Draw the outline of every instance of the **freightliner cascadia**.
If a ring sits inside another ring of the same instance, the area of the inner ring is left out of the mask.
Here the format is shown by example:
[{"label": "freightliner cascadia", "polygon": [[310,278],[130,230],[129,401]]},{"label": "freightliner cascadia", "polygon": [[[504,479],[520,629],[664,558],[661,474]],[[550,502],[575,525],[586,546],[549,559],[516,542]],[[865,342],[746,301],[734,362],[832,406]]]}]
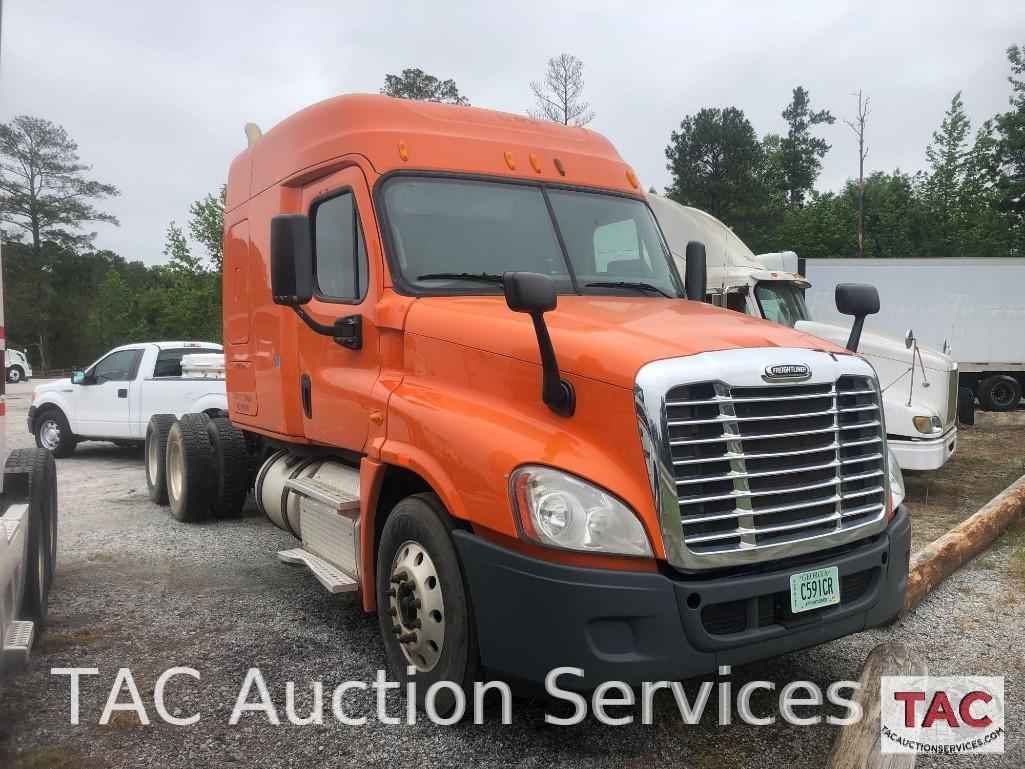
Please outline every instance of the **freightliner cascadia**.
[{"label": "freightliner cascadia", "polygon": [[855,319],[849,350],[788,328],[705,305],[704,248],[690,243],[685,278],[679,275],[634,173],[607,140],[592,131],[466,107],[352,94],[308,107],[265,133],[248,125],[249,146],[230,166],[225,217],[223,296],[228,418],[154,417],[148,430],[167,478],[150,478],[155,500],[167,493],[174,514],[183,520],[236,515],[251,487],[264,514],[300,542],[278,558],[307,568],[331,592],[356,591],[366,612],[377,612],[392,673],[417,682],[418,697],[438,679],[466,686],[483,675],[539,682],[556,666],[579,666],[581,689],[611,679],[633,682],[687,678],[834,639],[893,619],[901,607],[908,569],[909,527],[899,470],[888,456],[877,377],[855,350],[865,316],[878,310],[878,295],[867,285],[840,286],[836,302]]}]

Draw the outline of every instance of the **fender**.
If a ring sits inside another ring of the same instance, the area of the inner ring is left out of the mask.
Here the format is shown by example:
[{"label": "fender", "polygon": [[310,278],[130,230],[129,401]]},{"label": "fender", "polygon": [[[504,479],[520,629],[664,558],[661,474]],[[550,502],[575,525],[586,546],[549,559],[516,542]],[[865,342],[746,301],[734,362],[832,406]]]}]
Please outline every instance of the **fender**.
[{"label": "fender", "polygon": [[883,399],[886,432],[890,435],[911,438],[936,437],[922,435],[914,426],[913,417],[917,415],[937,415],[936,411],[929,406],[914,399],[911,406],[907,405],[906,396],[894,390],[883,391]]},{"label": "fender", "polygon": [[223,392],[208,393],[201,396],[194,401],[187,410],[191,413],[198,413],[207,412],[213,410],[219,410],[226,414],[228,413],[227,395]]},{"label": "fender", "polygon": [[584,377],[564,373],[578,392],[578,410],[572,418],[555,416],[540,400],[541,368],[536,364],[427,337],[405,334],[406,360],[416,360],[415,370],[407,373],[388,401],[387,436],[381,448],[381,461],[413,470],[430,484],[453,517],[472,523],[476,531],[519,540],[519,525],[512,513],[508,485],[511,472],[524,463],[547,465],[570,472],[610,491],[635,511],[648,533],[655,557],[663,557],[660,528],[641,448],[633,391]]},{"label": "fender", "polygon": [[67,419],[72,431],[76,432],[78,428],[77,419],[73,406],[73,401],[70,396],[73,392],[73,386],[69,380],[59,381],[40,386],[40,388],[49,388],[41,390],[38,387],[35,391],[35,397],[31,405],[35,407],[37,414],[55,407],[59,409]]}]

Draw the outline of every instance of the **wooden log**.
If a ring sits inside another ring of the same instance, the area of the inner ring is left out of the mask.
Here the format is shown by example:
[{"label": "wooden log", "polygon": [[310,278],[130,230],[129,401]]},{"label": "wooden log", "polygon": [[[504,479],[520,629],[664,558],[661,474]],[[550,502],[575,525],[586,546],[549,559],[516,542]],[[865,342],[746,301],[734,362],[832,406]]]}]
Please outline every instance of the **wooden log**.
[{"label": "wooden log", "polygon": [[859,678],[859,688],[852,699],[863,709],[863,717],[856,723],[841,728],[827,760],[826,769],[911,769],[914,765],[917,754],[882,754],[881,749],[880,718],[881,711],[880,690],[880,676],[921,676],[927,674],[927,664],[908,647],[898,642],[886,642],[876,646],[867,656],[863,670]]},{"label": "wooden log", "polygon": [[936,540],[912,555],[909,572],[908,586],[901,615],[905,614],[916,606],[941,582],[965,563],[983,551],[1025,508],[1025,474],[969,518]]}]

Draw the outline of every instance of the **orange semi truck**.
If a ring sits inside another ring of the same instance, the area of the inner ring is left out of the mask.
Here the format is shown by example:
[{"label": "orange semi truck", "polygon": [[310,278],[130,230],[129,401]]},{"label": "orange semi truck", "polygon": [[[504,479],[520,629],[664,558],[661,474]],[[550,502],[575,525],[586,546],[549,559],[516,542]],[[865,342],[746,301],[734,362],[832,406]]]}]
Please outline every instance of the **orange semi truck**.
[{"label": "orange semi truck", "polygon": [[[302,543],[277,555],[285,563],[306,566],[330,592],[356,591],[366,612],[377,612],[390,665],[400,680],[469,682],[482,675],[539,682],[556,666],[582,667],[581,689],[609,679],[631,682],[687,678],[847,635],[895,618],[905,592],[910,542],[899,469],[888,459],[878,383],[870,365],[851,351],[793,330],[705,305],[703,248],[691,243],[685,283],[678,274],[634,173],[608,141],[594,132],[492,111],[352,94],[310,106],[265,133],[248,125],[249,147],[230,165],[224,239],[224,333],[229,419],[154,417],[148,432],[147,471],[180,520],[237,514],[250,487],[266,516]],[[879,303],[870,286],[843,286],[836,299],[858,328]]]}]

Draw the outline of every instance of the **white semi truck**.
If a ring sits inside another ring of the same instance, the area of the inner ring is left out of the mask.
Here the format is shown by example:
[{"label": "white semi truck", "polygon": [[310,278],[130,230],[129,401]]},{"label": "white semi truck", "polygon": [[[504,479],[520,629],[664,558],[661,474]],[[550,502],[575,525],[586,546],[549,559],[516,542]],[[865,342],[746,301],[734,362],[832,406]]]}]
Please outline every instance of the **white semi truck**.
[{"label": "white semi truck", "polygon": [[947,350],[958,366],[961,386],[975,394],[984,410],[1007,411],[1019,407],[1025,381],[1025,258],[880,258],[876,259],[805,259],[805,273],[813,284],[807,293],[807,303],[817,317],[834,321],[837,317],[830,307],[835,284],[849,281],[868,282],[878,286],[882,310],[871,322],[885,332],[902,336],[907,334],[927,344]]},{"label": "white semi truck", "polygon": [[[0,458],[5,459],[0,489],[0,694],[3,678],[27,664],[34,643],[40,636],[47,620],[49,591],[53,580],[57,545],[57,493],[55,464],[52,455],[40,449],[26,448],[6,452],[6,400],[4,380],[0,379]],[[0,348],[4,348],[2,285],[0,277]]]},{"label": "white semi truck", "polygon": [[[811,284],[797,272],[797,256],[791,252],[757,256],[724,224],[711,215],[651,193],[648,199],[667,239],[671,251],[683,271],[687,242],[700,241],[706,244],[709,297],[711,303],[788,326],[844,346],[850,333],[849,325],[814,320],[804,297]],[[958,366],[947,354],[881,333],[874,329],[863,331],[857,351],[873,365],[881,382],[888,442],[903,470],[933,470],[943,466],[956,449],[958,415],[965,421],[971,421],[971,406],[958,398]],[[877,282],[859,274],[842,282]],[[835,284],[831,283],[828,288],[831,297]]]}]

